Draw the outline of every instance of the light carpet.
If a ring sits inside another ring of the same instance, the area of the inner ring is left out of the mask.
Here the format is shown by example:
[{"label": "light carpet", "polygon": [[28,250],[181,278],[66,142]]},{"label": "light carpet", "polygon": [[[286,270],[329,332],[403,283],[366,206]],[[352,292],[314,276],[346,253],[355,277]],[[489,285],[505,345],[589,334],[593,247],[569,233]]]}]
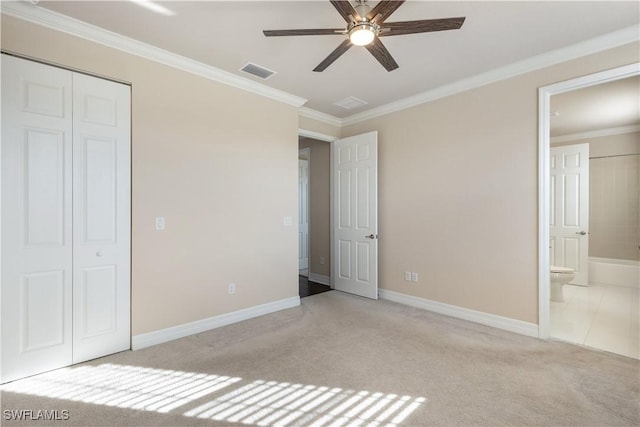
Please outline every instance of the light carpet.
[{"label": "light carpet", "polygon": [[609,426],[640,426],[640,361],[555,341],[547,342],[389,302],[370,300],[333,291],[302,299],[301,306],[138,351],[125,352],[4,385],[2,389],[2,425],[113,426],[228,426],[232,425],[287,426]]}]

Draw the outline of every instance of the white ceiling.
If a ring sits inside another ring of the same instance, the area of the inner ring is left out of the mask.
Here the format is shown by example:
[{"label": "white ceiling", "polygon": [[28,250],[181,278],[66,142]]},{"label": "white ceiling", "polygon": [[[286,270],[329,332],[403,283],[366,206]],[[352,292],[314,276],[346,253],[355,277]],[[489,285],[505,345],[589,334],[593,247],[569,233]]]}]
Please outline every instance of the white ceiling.
[{"label": "white ceiling", "polygon": [[640,125],[640,77],[632,77],[556,95],[551,97],[551,130],[550,135],[554,137],[615,128],[628,127]]},{"label": "white ceiling", "polygon": [[[466,21],[460,30],[387,37],[381,39],[401,67],[389,73],[363,48],[353,47],[321,74],[311,70],[342,42],[342,35],[265,38],[262,29],[337,28],[344,26],[344,21],[328,0],[314,1],[163,1],[158,3],[176,13],[172,16],[164,16],[127,1],[41,1],[37,7],[43,7],[238,75],[248,76],[238,70],[249,61],[278,72],[266,81],[247,76],[268,86],[308,99],[306,107],[341,118],[430,90],[537,55],[638,24],[640,19],[640,3],[635,1],[612,2],[576,1],[491,2],[479,1],[407,1],[389,18],[387,22],[466,16]],[[333,104],[351,95],[369,103],[355,110],[346,110]]]}]

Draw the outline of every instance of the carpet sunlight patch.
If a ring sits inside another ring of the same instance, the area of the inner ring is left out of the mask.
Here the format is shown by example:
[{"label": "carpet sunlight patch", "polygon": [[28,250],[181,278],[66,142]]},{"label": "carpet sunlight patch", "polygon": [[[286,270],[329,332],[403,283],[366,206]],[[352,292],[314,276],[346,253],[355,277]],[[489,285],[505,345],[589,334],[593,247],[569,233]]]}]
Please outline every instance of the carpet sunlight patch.
[{"label": "carpet sunlight patch", "polygon": [[65,368],[6,384],[2,386],[2,390],[12,392],[122,408],[152,411],[164,413],[221,389],[241,380],[240,378],[132,366],[109,364],[96,366],[82,366]]},{"label": "carpet sunlight patch", "polygon": [[185,416],[262,426],[288,426],[292,425],[316,427],[327,426],[355,426],[366,425],[374,427],[380,425],[397,426],[426,400],[425,398],[413,398],[409,396],[399,396],[394,394],[374,393],[308,385],[260,381],[255,381],[186,412]]},{"label": "carpet sunlight patch", "polygon": [[241,378],[189,372],[110,364],[96,366],[89,365],[65,368],[6,384],[0,388],[5,391],[114,407],[164,413],[181,413],[186,416],[223,422],[262,426],[308,426],[312,427],[369,426],[398,426],[421,405],[426,402],[425,398],[337,388],[259,380],[248,383]]}]

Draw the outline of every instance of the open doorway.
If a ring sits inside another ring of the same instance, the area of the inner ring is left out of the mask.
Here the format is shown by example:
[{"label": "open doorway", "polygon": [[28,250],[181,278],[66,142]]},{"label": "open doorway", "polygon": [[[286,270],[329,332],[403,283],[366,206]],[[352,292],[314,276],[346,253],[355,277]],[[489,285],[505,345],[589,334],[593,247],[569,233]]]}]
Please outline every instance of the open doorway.
[{"label": "open doorway", "polygon": [[303,297],[331,290],[330,283],[331,268],[330,219],[330,161],[331,143],[326,141],[300,136],[299,141],[299,171],[298,175],[299,207],[299,252],[298,256],[299,272],[299,295]]},{"label": "open doorway", "polygon": [[[341,291],[378,300],[378,139],[377,130],[340,139],[299,129],[299,148],[310,148],[309,167],[309,240],[308,280]],[[316,174],[322,174],[317,179]]]},{"label": "open doorway", "polygon": [[[540,335],[608,351],[636,358],[640,357],[639,333],[640,251],[640,124],[639,103],[640,65],[629,66],[541,88],[540,97]],[[564,275],[567,279],[565,284],[557,278]]]}]

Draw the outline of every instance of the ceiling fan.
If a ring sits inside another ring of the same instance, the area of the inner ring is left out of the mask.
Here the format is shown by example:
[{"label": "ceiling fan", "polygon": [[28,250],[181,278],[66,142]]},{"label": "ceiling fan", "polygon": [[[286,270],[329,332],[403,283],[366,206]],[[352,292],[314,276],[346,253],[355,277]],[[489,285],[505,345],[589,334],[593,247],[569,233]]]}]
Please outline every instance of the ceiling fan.
[{"label": "ceiling fan", "polygon": [[400,67],[378,37],[438,31],[459,29],[465,21],[465,17],[394,22],[386,23],[386,19],[403,4],[405,0],[380,0],[373,9],[367,4],[367,0],[356,0],[357,4],[354,8],[348,0],[329,0],[347,23],[347,27],[343,29],[302,29],[280,30],[268,30],[262,31],[266,37],[281,36],[326,35],[333,35],[340,34],[349,36],[312,71],[322,72],[353,45],[364,46],[383,66],[388,72]]}]

